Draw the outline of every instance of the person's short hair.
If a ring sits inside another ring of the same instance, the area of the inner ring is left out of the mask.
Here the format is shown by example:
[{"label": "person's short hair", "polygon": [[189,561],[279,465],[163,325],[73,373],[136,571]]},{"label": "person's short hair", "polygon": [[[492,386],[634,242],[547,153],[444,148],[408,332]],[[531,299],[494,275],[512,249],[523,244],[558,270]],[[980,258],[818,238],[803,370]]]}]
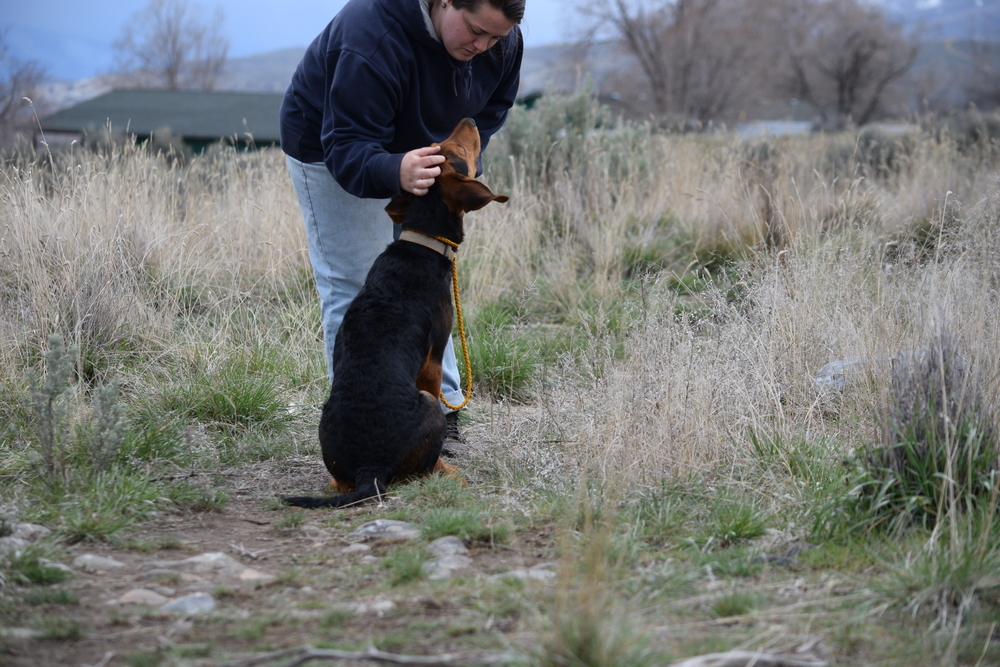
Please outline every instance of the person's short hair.
[{"label": "person's short hair", "polygon": [[474,12],[478,9],[482,2],[487,2],[494,8],[502,12],[507,19],[518,25],[523,18],[525,7],[525,0],[452,0],[452,5],[457,9],[465,10],[470,12]]}]

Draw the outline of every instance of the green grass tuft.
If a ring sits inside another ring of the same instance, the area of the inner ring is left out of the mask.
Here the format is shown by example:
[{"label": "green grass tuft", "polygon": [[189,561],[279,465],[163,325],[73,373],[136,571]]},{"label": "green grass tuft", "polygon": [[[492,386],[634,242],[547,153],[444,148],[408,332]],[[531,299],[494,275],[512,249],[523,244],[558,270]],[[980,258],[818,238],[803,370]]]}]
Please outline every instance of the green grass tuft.
[{"label": "green grass tuft", "polygon": [[506,523],[498,521],[480,511],[472,510],[445,508],[435,508],[423,514],[421,523],[425,539],[432,540],[446,536],[455,536],[467,542],[481,542],[489,544],[500,544],[505,542],[508,538],[510,528]]},{"label": "green grass tuft", "polygon": [[750,592],[738,591],[725,594],[711,603],[711,609],[712,615],[717,618],[725,618],[744,615],[749,613],[755,609],[759,603],[759,595]]},{"label": "green grass tuft", "polygon": [[421,580],[426,576],[423,567],[428,555],[422,548],[400,547],[393,550],[383,561],[383,566],[391,572],[390,585],[395,586]]}]

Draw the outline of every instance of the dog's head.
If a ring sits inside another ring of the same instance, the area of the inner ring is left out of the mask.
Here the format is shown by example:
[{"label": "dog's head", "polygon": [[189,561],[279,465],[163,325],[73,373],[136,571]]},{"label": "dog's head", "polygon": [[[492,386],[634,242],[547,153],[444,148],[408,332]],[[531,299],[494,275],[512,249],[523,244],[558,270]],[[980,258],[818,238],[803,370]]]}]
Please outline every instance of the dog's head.
[{"label": "dog's head", "polygon": [[[509,201],[507,195],[496,195],[485,185],[475,180],[476,169],[481,147],[479,132],[473,120],[466,118],[459,122],[448,138],[439,143],[431,144],[442,147],[440,153],[447,159],[441,165],[441,173],[436,180],[441,188],[444,201],[451,213],[460,217],[466,212],[479,210],[492,201],[503,202]],[[385,209],[395,224],[401,224],[413,197],[410,192],[393,198]]]}]

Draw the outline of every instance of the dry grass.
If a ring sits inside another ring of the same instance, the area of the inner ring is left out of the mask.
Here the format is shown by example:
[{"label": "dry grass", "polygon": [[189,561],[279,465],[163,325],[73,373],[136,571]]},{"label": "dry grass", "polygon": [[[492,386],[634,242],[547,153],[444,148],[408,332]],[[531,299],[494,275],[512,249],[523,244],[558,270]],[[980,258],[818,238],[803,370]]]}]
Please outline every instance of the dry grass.
[{"label": "dry grass", "polygon": [[[760,429],[809,437],[832,436],[847,449],[871,432],[866,422],[878,393],[857,396],[847,428],[824,417],[825,404],[810,384],[811,373],[833,358],[894,353],[926,344],[929,320],[940,315],[961,324],[960,335],[987,349],[996,348],[992,284],[998,258],[996,168],[964,157],[948,143],[916,138],[904,165],[888,178],[866,178],[857,165],[857,140],[844,136],[750,140],[682,136],[651,138],[633,159],[643,169],[601,169],[614,159],[598,141],[581,144],[586,172],[557,172],[547,189],[528,182],[529,167],[512,160],[490,166],[515,174],[501,178],[512,201],[471,216],[461,276],[469,310],[505,297],[541,292],[539,309],[553,308],[589,325],[583,352],[547,370],[546,409],[562,439],[600,470],[647,482],[675,473],[729,464],[747,454],[747,432]],[[18,386],[26,366],[36,365],[48,334],[57,333],[79,348],[84,374],[107,375],[165,354],[191,362],[234,348],[281,344],[296,358],[314,358],[316,331],[299,213],[279,154],[216,151],[181,169],[135,148],[117,147],[100,156],[79,149],[32,163],[8,163],[2,177],[0,364],[2,378]],[[602,337],[603,309],[627,289],[629,245],[658,251],[662,272],[641,279],[641,301],[630,304],[624,356]],[[685,295],[672,279],[713,267],[708,249],[738,261],[728,273]],[[922,249],[912,238],[919,229],[937,245]]]},{"label": "dry grass", "polygon": [[[514,330],[539,357],[528,398],[490,400],[480,391],[471,406],[470,451],[462,462],[475,492],[530,526],[551,523],[567,546],[589,534],[572,520],[585,503],[572,496],[578,480],[618,490],[618,508],[649,493],[660,514],[646,529],[608,514],[593,552],[563,547],[563,592],[531,603],[552,618],[539,661],[590,650],[593,664],[610,664],[624,646],[644,655],[646,638],[655,636],[678,654],[712,645],[717,626],[669,630],[658,617],[681,621],[715,605],[731,590],[721,578],[755,576],[746,555],[726,555],[752,539],[775,545],[806,537],[821,495],[843,486],[842,460],[880,440],[878,415],[886,400],[891,374],[875,362],[851,378],[844,392],[822,392],[812,378],[824,363],[850,357],[882,359],[927,346],[944,324],[961,342],[988,394],[999,376],[1000,169],[994,157],[972,156],[930,135],[912,136],[892,164],[867,162],[858,138],[840,135],[748,140],[699,136],[634,136],[586,133],[577,138],[572,157],[539,177],[536,165],[518,158],[500,159],[506,143],[498,136],[485,179],[511,201],[470,215],[460,269],[465,307],[471,319],[499,303],[517,303]],[[81,386],[118,376],[127,408],[142,407],[149,421],[186,419],[170,446],[180,467],[279,459],[301,446],[313,452],[315,409],[325,393],[318,317],[297,205],[280,153],[215,151],[180,167],[136,148],[115,148],[100,155],[81,150],[3,164],[0,174],[0,418],[9,418],[0,455],[8,480],[22,479],[25,468],[8,463],[31,444],[23,408],[28,368],[39,368],[49,334],[58,333],[80,352],[76,362]],[[815,629],[796,614],[816,602],[818,630],[854,659],[857,644],[878,655],[884,627],[838,633],[832,628],[868,627],[864,611],[840,612],[825,584],[791,589],[771,571],[752,603],[734,598],[743,617],[784,617],[789,635],[804,640]],[[297,420],[288,439],[250,419],[251,405],[227,422],[183,404],[190,387],[217,387],[241,374],[255,378]],[[851,573],[872,567],[872,556],[830,552],[821,557]],[[749,648],[780,640],[745,624],[732,635]],[[775,443],[784,465],[767,467],[760,442]],[[642,616],[653,634],[618,632]],[[930,567],[918,585],[932,591],[941,573]],[[594,557],[580,574],[572,561]]]},{"label": "dry grass", "polygon": [[217,341],[228,334],[225,315],[245,308],[249,301],[276,300],[296,288],[307,266],[295,205],[281,158],[272,152],[250,155],[223,153],[197,161],[188,169],[172,168],[167,161],[127,145],[99,155],[80,150],[34,163],[13,162],[2,171],[0,214],[4,222],[0,245],[0,291],[5,297],[0,325],[0,364],[5,374],[16,375],[36,358],[50,333],[59,333],[106,372],[120,367],[122,357],[153,354],[177,349],[177,317],[193,307],[220,312],[221,328],[212,335]]},{"label": "dry grass", "polygon": [[[996,293],[998,196],[996,167],[963,157],[951,145],[918,138],[902,171],[888,178],[864,178],[852,156],[858,151],[849,136],[822,136],[800,139],[743,141],[686,137],[658,137],[651,143],[651,172],[623,184],[608,178],[581,183],[565,181],[539,192],[517,182],[510,205],[484,210],[473,222],[466,283],[469,303],[477,304],[542,286],[565,311],[586,309],[584,298],[611,299],[624,289],[626,245],[636,239],[665,247],[666,270],[643,281],[641,304],[622,359],[594,358],[611,355],[594,340],[590,364],[608,369],[598,377],[578,363],[558,369],[559,381],[544,390],[558,407],[559,430],[580,456],[603,472],[646,483],[677,473],[727,466],[749,454],[748,433],[763,430],[788,437],[831,438],[847,452],[875,433],[871,418],[887,377],[873,377],[877,385],[831,403],[813,386],[812,375],[828,361],[864,355],[891,355],[927,345],[939,317],[956,323],[964,338],[987,350],[997,348]],[[709,262],[701,253],[707,247],[739,259],[728,281],[723,274],[679,305],[675,277]],[[829,166],[830,156],[847,155],[838,172]],[[594,151],[587,159],[598,162],[606,157]]]}]

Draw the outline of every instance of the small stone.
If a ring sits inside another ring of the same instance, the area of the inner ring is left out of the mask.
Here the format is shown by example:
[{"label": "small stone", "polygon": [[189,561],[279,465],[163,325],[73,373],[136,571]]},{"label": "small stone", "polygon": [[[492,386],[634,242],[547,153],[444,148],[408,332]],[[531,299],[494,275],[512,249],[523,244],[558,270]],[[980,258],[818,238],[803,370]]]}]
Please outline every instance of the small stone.
[{"label": "small stone", "polygon": [[246,582],[256,582],[265,585],[272,583],[277,579],[274,575],[267,574],[259,571],[253,568],[245,568],[238,576],[239,580]]},{"label": "small stone", "polygon": [[10,536],[0,538],[0,555],[9,555],[15,558],[19,557],[24,550],[28,545],[27,540],[18,537]]},{"label": "small stone", "polygon": [[366,564],[375,564],[379,562],[379,558],[375,556],[371,555],[366,555],[361,558],[360,561]]},{"label": "small stone", "polygon": [[441,556],[450,555],[464,555],[469,553],[469,552],[462,540],[455,536],[445,536],[435,540],[428,545],[427,550],[432,554]]},{"label": "small stone", "polygon": [[118,602],[124,604],[136,604],[159,605],[165,603],[169,598],[149,589],[137,588],[139,589],[133,589],[118,598]]},{"label": "small stone", "polygon": [[355,543],[341,549],[341,554],[349,555],[359,553],[367,553],[371,551],[371,547],[365,544],[361,543]]},{"label": "small stone", "polygon": [[144,588],[155,592],[165,597],[166,598],[170,598],[176,595],[176,589],[166,586],[156,585],[150,585]]},{"label": "small stone", "polygon": [[34,541],[49,536],[52,532],[47,528],[37,524],[27,523],[18,523],[14,528],[12,535],[14,537],[29,541]]},{"label": "small stone", "polygon": [[306,536],[312,539],[324,539],[329,537],[329,532],[313,524],[306,524],[301,526],[301,532]]},{"label": "small stone", "polygon": [[245,566],[223,552],[212,552],[203,554],[186,559],[174,561],[150,561],[141,565],[140,569],[146,570],[161,569],[199,574],[207,574],[219,572],[237,574],[243,570]]},{"label": "small stone", "polygon": [[9,639],[34,639],[42,636],[42,632],[38,630],[27,628],[0,628],[0,638]]},{"label": "small stone", "polygon": [[89,554],[85,554],[75,558],[72,562],[74,567],[90,572],[98,573],[113,569],[124,567],[126,564],[110,558]]},{"label": "small stone", "polygon": [[423,571],[429,579],[435,580],[446,579],[471,570],[473,563],[473,559],[467,556],[456,554],[451,554],[436,558],[426,561],[423,566]]},{"label": "small stone", "polygon": [[422,532],[419,527],[411,523],[396,520],[379,519],[362,524],[354,532],[354,534],[369,537],[388,539],[408,540],[417,539],[422,536]]},{"label": "small stone", "polygon": [[240,563],[228,555],[222,552],[210,552],[179,561],[189,568],[195,571],[216,571],[226,569],[234,569],[244,567]]},{"label": "small stone", "polygon": [[377,599],[357,603],[352,607],[355,613],[361,615],[373,614],[381,617],[386,613],[395,609],[396,605],[392,600],[382,599]]},{"label": "small stone", "polygon": [[205,580],[197,575],[185,572],[179,572],[175,570],[160,568],[156,568],[140,573],[139,578],[148,581],[155,581],[175,583],[191,583],[203,581]]},{"label": "small stone", "polygon": [[160,610],[166,612],[184,615],[193,615],[210,612],[215,608],[216,604],[215,598],[210,594],[203,592],[197,592],[170,601],[160,606]]},{"label": "small stone", "polygon": [[496,575],[491,578],[496,579],[512,578],[530,581],[548,582],[553,580],[557,577],[556,564],[552,563],[541,563],[530,568],[513,570]]},{"label": "small stone", "polygon": [[39,558],[38,560],[40,564],[44,565],[46,567],[60,570],[68,574],[72,574],[74,573],[73,569],[66,565],[62,563],[56,562],[49,559],[43,558]]}]

